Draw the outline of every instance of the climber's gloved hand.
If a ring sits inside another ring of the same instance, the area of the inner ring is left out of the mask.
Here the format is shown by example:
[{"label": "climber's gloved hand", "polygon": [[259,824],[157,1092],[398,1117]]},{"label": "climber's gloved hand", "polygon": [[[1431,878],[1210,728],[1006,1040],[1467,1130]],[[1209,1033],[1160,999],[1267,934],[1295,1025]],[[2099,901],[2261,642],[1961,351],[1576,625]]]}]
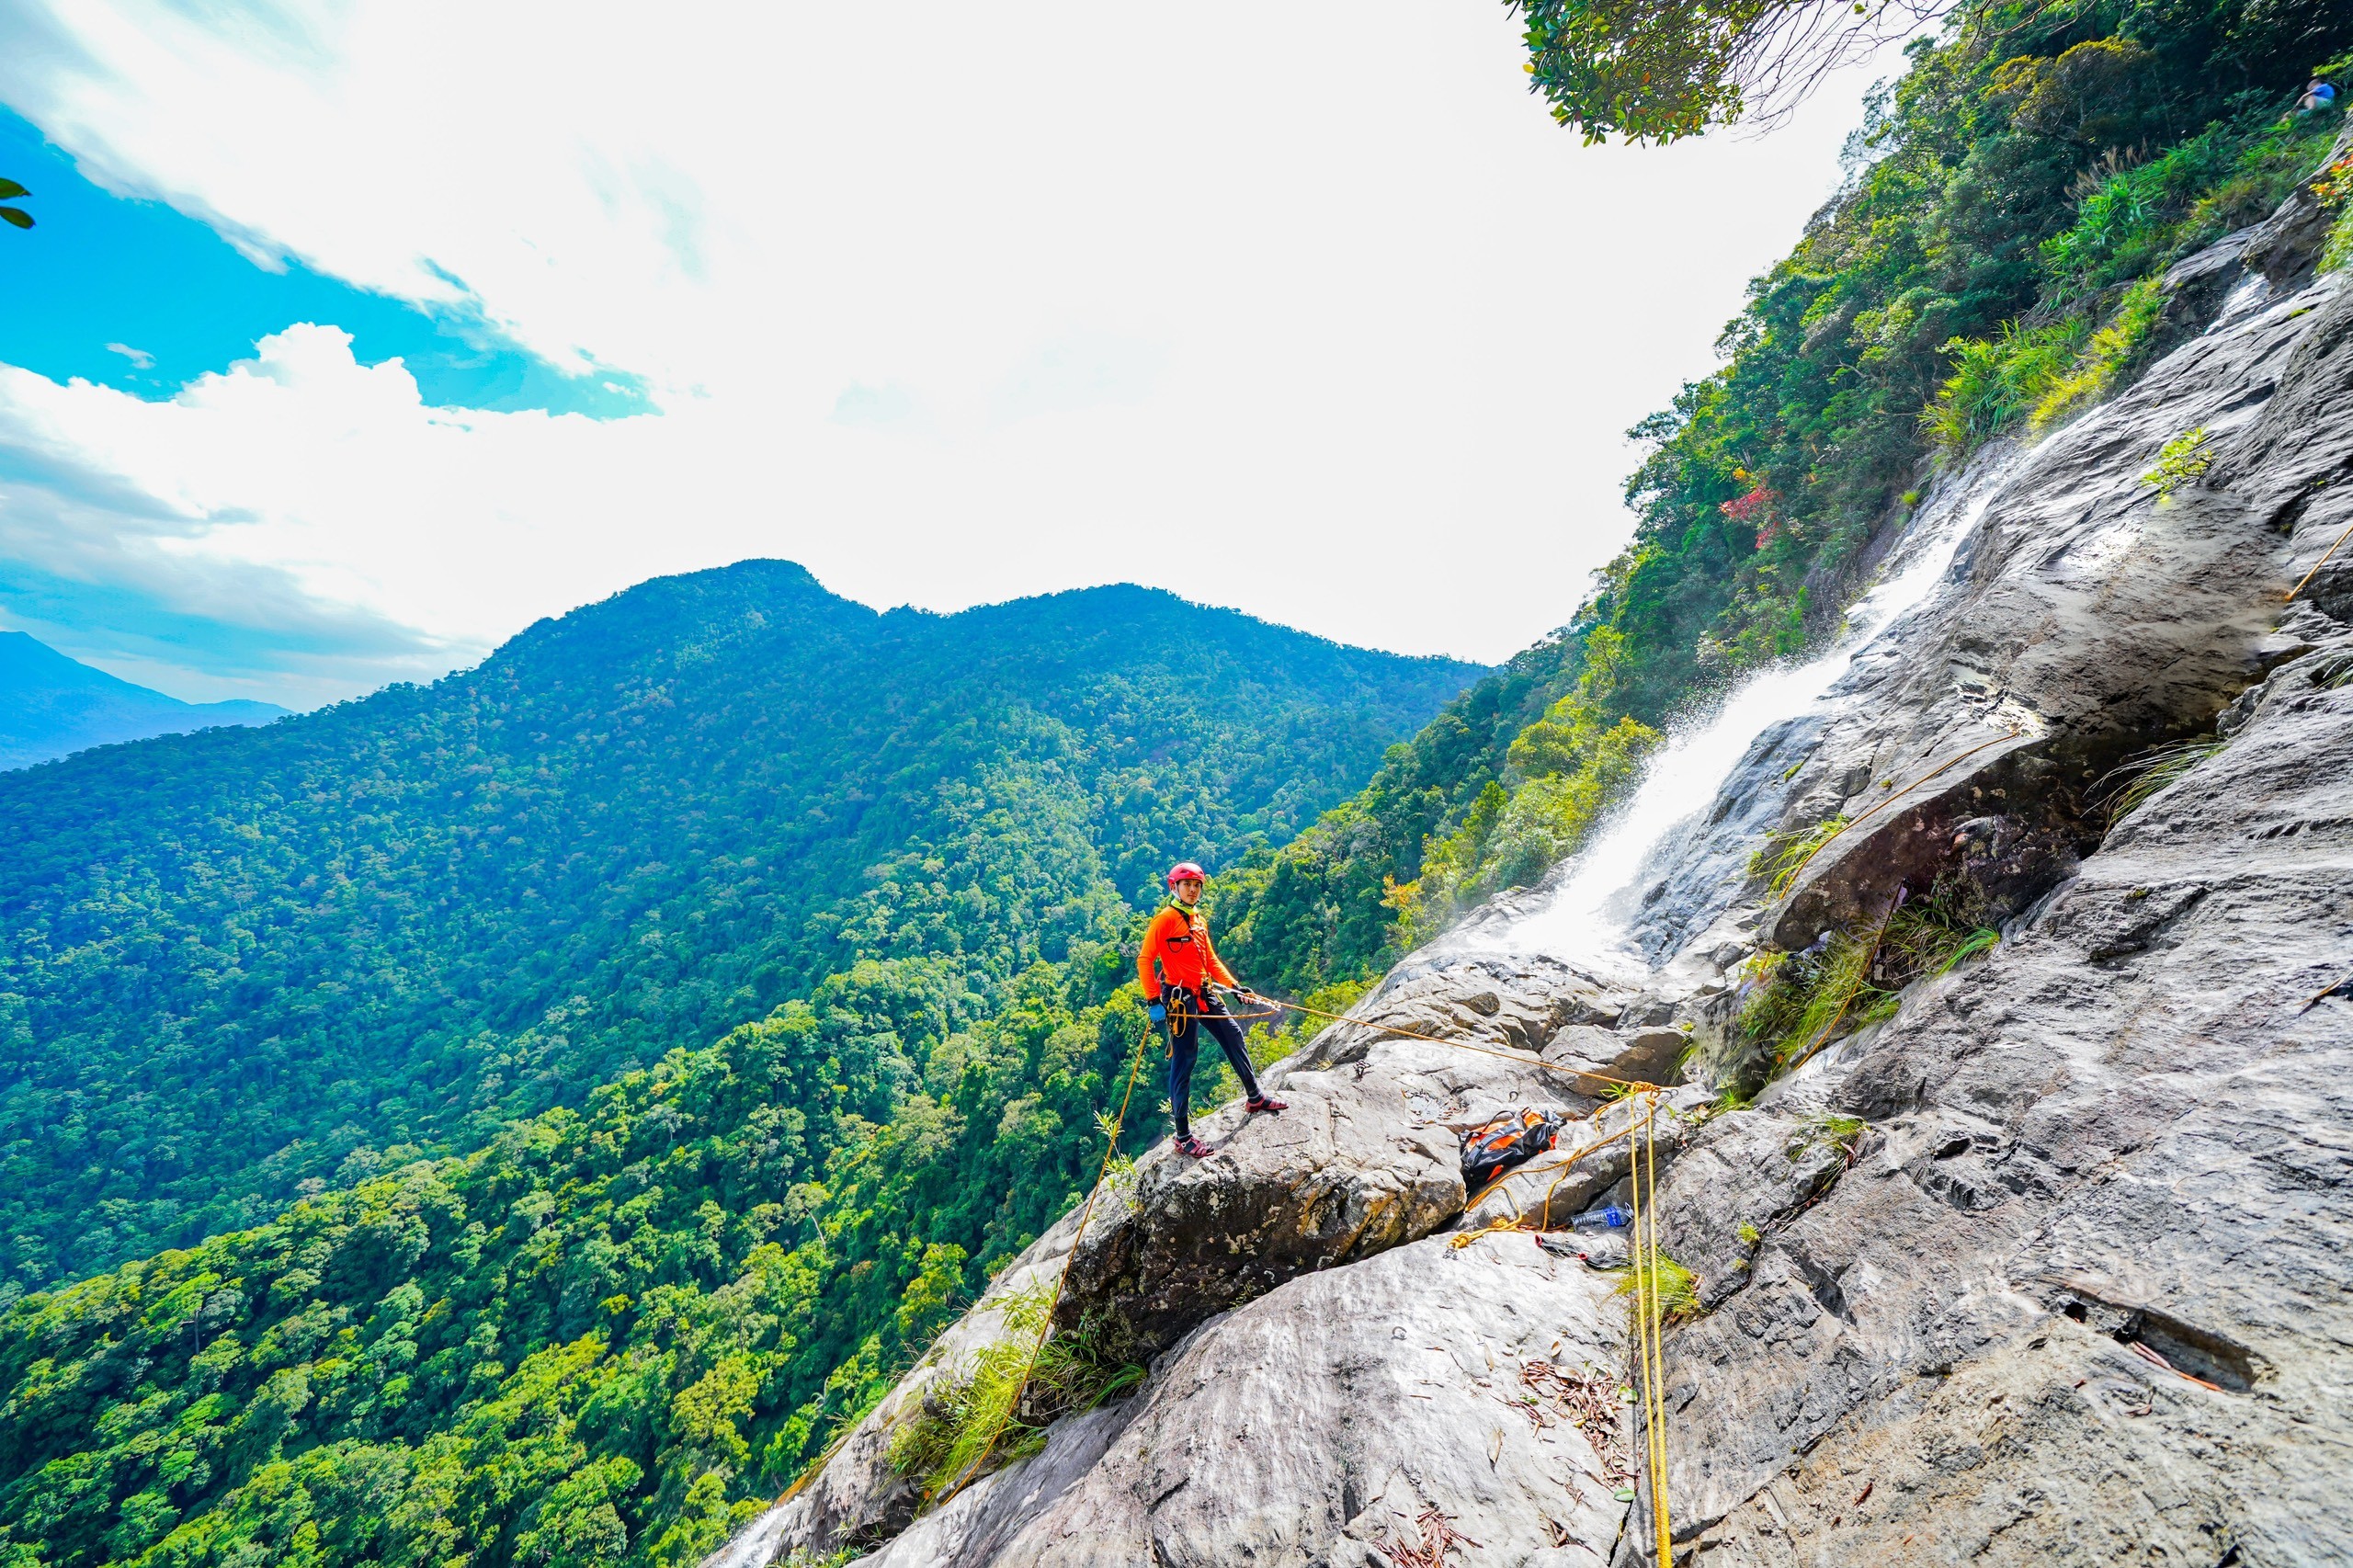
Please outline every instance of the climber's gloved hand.
[{"label": "climber's gloved hand", "polygon": [[1167,1009],[1162,1002],[1154,1000],[1147,1005],[1148,1017],[1154,1025],[1164,1024],[1167,1017]]}]

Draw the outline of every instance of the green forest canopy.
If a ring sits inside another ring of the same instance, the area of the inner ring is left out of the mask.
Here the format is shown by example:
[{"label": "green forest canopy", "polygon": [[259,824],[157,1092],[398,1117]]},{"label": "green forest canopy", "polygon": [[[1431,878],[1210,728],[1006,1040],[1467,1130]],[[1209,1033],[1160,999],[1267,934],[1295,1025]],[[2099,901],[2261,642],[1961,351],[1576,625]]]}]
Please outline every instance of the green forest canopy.
[{"label": "green forest canopy", "polygon": [[983,986],[1119,934],[1129,905],[1179,853],[1225,858],[1292,836],[1477,672],[1472,666],[1359,651],[1135,587],[1088,590],[943,616],[876,612],[827,594],[797,566],[759,562],[653,583],[521,634],[477,669],[270,726],[112,747],[0,778],[0,1290],[39,1284],[267,1217],[311,1184],[341,1184],[425,1153],[456,1153],[678,1045],[700,1045],[869,958],[953,958]]},{"label": "green forest canopy", "polygon": [[[982,792],[1045,804],[961,816],[868,768],[855,811],[906,813],[865,862],[899,869],[837,896],[841,920],[801,934],[724,923],[665,958],[574,965],[543,1013],[517,1012],[502,1054],[422,1083],[481,1083],[473,1152],[428,1160],[383,1146],[267,1222],[17,1301],[0,1333],[10,1469],[0,1481],[0,1563],[691,1563],[869,1403],[998,1264],[1071,1203],[1091,1172],[1096,1127],[1142,1025],[1116,940],[1127,911],[1108,896],[1074,919],[1051,874],[949,872],[1042,820],[1136,852],[1085,885],[1138,896],[1169,843],[1206,846],[1228,953],[1248,979],[1344,995],[1470,899],[1535,874],[1580,839],[1678,708],[1832,626],[1864,543],[1904,520],[1934,467],[1998,433],[2040,429],[2125,384],[2167,339],[2155,275],[2185,250],[2261,215],[2316,162],[2340,122],[2284,113],[2305,73],[2348,45],[2345,6],[1972,6],[1870,111],[1849,181],[1726,331],[1726,363],[1637,430],[1653,450],[1628,486],[1638,531],[1567,631],[1482,680],[1382,759],[1369,786],[1285,842],[1312,806],[1254,788],[1164,828],[1145,790],[1055,792],[1069,769]],[[708,1046],[654,1056],[648,1010],[715,972],[751,1018]],[[653,703],[576,730],[540,725],[603,790],[630,786],[635,717],[675,725]],[[306,889],[302,909],[364,906],[381,873],[357,858]],[[710,817],[671,830],[679,863],[716,851]],[[1117,778],[1166,766],[1142,722]],[[630,922],[629,940],[662,954],[681,921]],[[764,942],[761,963],[731,969],[743,931]]]}]

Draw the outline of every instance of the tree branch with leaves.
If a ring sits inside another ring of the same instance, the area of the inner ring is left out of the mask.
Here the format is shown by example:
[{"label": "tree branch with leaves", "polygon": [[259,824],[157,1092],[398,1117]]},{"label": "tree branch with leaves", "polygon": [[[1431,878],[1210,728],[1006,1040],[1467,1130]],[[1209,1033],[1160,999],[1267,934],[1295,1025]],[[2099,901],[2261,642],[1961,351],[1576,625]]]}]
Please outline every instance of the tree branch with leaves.
[{"label": "tree branch with leaves", "polygon": [[1533,88],[1550,101],[1556,122],[1580,130],[1588,143],[1620,136],[1631,142],[1667,142],[1738,120],[1764,128],[1781,121],[1832,71],[1869,58],[1887,42],[1908,35],[1949,7],[1950,0],[1506,0],[1524,17]]}]

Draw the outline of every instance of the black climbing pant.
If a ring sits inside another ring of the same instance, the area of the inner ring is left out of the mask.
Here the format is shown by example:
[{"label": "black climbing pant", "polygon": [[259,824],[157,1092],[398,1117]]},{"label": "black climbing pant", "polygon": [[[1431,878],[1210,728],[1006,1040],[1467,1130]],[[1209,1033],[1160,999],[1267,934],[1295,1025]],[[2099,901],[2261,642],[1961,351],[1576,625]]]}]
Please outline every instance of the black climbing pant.
[{"label": "black climbing pant", "polygon": [[1206,1028],[1217,1040],[1249,1096],[1256,1099],[1261,1094],[1239,1027],[1216,1000],[1176,986],[1165,988],[1171,1051],[1169,1094],[1176,1135],[1189,1135],[1189,1087],[1202,1031]]}]

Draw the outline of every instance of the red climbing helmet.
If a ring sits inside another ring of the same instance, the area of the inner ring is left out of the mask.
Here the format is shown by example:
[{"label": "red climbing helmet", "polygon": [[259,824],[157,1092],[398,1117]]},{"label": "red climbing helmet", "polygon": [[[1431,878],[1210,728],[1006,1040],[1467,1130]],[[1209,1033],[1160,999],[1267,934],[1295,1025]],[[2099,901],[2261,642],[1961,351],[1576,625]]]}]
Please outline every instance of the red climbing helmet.
[{"label": "red climbing helmet", "polygon": [[1166,884],[1172,891],[1180,881],[1188,880],[1206,881],[1206,874],[1199,864],[1189,861],[1182,861],[1171,868],[1166,876]]}]

